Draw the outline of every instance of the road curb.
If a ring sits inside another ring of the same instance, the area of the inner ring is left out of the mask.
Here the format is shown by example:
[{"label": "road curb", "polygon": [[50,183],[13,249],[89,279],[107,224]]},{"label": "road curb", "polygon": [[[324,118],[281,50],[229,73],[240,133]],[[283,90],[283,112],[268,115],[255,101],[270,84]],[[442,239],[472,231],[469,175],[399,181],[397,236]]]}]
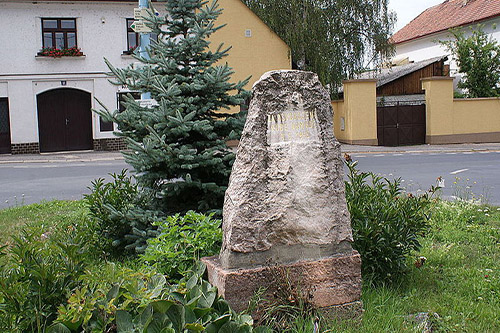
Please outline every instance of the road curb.
[{"label": "road curb", "polygon": [[41,160],[41,159],[19,160],[8,160],[4,161],[0,160],[0,165],[3,164],[17,164],[40,163],[73,163],[90,162],[109,161],[113,161],[124,160],[123,156],[120,158],[112,158],[78,159],[45,159]]},{"label": "road curb", "polygon": [[472,149],[470,150],[428,150],[396,151],[398,150],[392,151],[365,151],[359,150],[361,151],[355,150],[343,150],[342,153],[353,154],[427,154],[438,153],[442,154],[451,153],[465,153],[469,152],[470,153],[493,152],[500,152],[500,150],[492,150],[484,149],[482,150]]}]

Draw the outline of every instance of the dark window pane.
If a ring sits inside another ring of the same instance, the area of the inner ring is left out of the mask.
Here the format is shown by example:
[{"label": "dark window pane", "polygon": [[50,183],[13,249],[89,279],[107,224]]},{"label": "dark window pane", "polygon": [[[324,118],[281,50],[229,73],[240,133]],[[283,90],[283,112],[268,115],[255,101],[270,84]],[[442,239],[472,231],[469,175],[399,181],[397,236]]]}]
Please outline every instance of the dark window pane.
[{"label": "dark window pane", "polygon": [[134,20],[132,19],[127,19],[127,28],[130,29],[131,29],[131,25],[133,24]]},{"label": "dark window pane", "polygon": [[61,28],[66,29],[75,29],[75,20],[61,20]]},{"label": "dark window pane", "polygon": [[67,42],[68,48],[72,48],[72,47],[76,46],[76,34],[74,33],[67,33]]},{"label": "dark window pane", "polygon": [[46,29],[57,29],[57,20],[43,20],[43,28]]},{"label": "dark window pane", "polygon": [[63,49],[64,47],[64,33],[55,33],[55,39],[56,45],[55,45],[57,49]]},{"label": "dark window pane", "polygon": [[137,46],[137,42],[136,33],[132,32],[129,32],[128,35],[128,44],[129,48],[132,48]]},{"label": "dark window pane", "polygon": [[113,122],[108,122],[104,121],[102,117],[100,117],[100,132],[106,132],[113,131]]},{"label": "dark window pane", "polygon": [[43,36],[43,45],[45,48],[49,47],[53,47],[53,44],[52,33],[44,33]]}]

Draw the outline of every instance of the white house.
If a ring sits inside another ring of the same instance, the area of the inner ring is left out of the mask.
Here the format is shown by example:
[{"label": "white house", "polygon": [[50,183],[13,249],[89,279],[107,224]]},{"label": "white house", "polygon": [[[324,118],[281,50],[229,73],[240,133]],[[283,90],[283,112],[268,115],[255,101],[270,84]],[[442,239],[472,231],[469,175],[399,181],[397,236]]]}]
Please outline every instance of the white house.
[{"label": "white house", "polygon": [[[483,30],[500,42],[500,0],[446,0],[440,4],[427,9],[400,30],[393,35],[392,41],[396,49],[396,53],[393,59],[393,63],[404,62],[415,62],[424,60],[435,57],[449,55],[447,49],[436,41],[450,40],[450,36],[449,29],[459,27],[464,28],[465,33],[470,32],[469,27],[473,27],[479,24],[484,25]],[[450,67],[450,71],[451,75],[456,75],[457,71],[457,65],[451,60]]]},{"label": "white house", "polygon": [[[137,46],[139,36],[129,27],[133,21],[134,8],[138,6],[138,0],[1,0],[0,5],[0,123],[0,153],[26,153],[94,149],[118,149],[124,144],[113,135],[113,124],[103,122],[89,109],[98,107],[95,97],[111,109],[117,109],[120,93],[128,90],[109,83],[105,73],[109,71],[103,60],[105,56],[115,67],[125,67],[134,61],[129,51]],[[291,63],[288,46],[264,24],[240,0],[219,0],[224,11],[218,23],[228,23],[220,35],[228,45],[234,45],[227,62],[234,68],[236,80],[252,74],[254,82],[265,71],[290,67]],[[41,50],[52,47],[73,50],[73,56],[53,57]],[[158,9],[162,11],[164,6],[158,3]],[[218,45],[219,39],[212,43]]]}]

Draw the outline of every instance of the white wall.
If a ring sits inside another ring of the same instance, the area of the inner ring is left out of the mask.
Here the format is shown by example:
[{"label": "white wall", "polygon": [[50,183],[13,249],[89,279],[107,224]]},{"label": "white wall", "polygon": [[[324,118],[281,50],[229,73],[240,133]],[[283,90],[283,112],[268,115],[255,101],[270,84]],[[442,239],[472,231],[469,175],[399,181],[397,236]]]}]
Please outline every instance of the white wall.
[{"label": "white wall", "polygon": [[[126,18],[132,18],[136,3],[103,3],[98,1],[86,3],[69,3],[13,2],[1,1],[0,6],[0,62],[0,97],[8,97],[11,127],[11,143],[25,143],[38,142],[38,123],[36,105],[36,95],[47,90],[63,87],[60,81],[66,81],[66,86],[84,90],[92,94],[92,108],[100,107],[93,97],[99,98],[110,110],[116,109],[116,93],[120,88],[110,84],[104,73],[109,71],[103,60],[105,56],[115,67],[124,67],[133,62],[132,57],[121,55],[127,47]],[[85,56],[57,58],[37,57],[37,53],[42,47],[41,18],[46,17],[64,18],[77,18],[77,44]],[[93,135],[94,139],[114,137],[112,132],[100,132],[98,116],[93,113]]]},{"label": "white wall", "polygon": [[[34,2],[22,3],[0,2],[0,45],[3,45],[0,49],[0,74],[24,74],[94,72],[108,71],[103,61],[103,56],[119,67],[126,66],[130,61],[131,57],[123,57],[122,52],[127,49],[126,28],[126,18],[132,18],[135,3],[114,4],[110,3],[96,3],[41,3]],[[70,58],[66,60],[35,57],[37,53],[42,47],[41,17],[65,17],[77,19],[77,35],[78,45],[85,55],[85,59]]]},{"label": "white wall", "polygon": [[[417,39],[402,43],[396,45],[396,54],[393,59],[402,59],[408,57],[410,61],[419,61],[443,55],[450,55],[446,48],[436,42],[442,40],[450,40],[450,33],[447,31],[437,33]],[[483,30],[490,35],[500,43],[500,17],[483,22],[484,25]],[[450,65],[451,75],[456,75],[458,68],[455,62],[451,58],[447,61]],[[463,28],[467,35],[470,35],[469,26]],[[497,25],[498,29],[494,29],[495,25]],[[470,27],[474,27],[477,25],[471,25]]]}]

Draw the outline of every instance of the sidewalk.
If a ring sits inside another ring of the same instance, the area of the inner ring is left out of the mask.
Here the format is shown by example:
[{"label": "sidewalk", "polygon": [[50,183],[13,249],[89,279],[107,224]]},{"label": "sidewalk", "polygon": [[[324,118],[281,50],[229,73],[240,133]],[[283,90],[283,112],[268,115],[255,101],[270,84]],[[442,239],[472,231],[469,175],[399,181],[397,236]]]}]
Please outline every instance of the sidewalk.
[{"label": "sidewalk", "polygon": [[[388,153],[439,153],[462,152],[472,152],[491,151],[500,152],[500,143],[489,143],[487,144],[462,144],[440,145],[422,145],[394,147],[370,146],[365,146],[341,144],[341,149],[343,153],[361,153],[366,154],[375,153],[379,154]],[[0,164],[23,163],[62,163],[81,162],[104,161],[123,160],[123,156],[120,152],[86,151],[75,151],[73,152],[65,152],[18,155],[9,155],[11,154],[0,155]]]},{"label": "sidewalk", "polygon": [[111,152],[101,151],[75,151],[69,152],[64,152],[49,153],[33,154],[29,154],[9,155],[11,154],[0,155],[0,164],[23,163],[61,163],[82,162],[105,161],[122,160],[124,159],[121,153],[116,151]]},{"label": "sidewalk", "polygon": [[438,145],[424,145],[404,146],[396,147],[374,146],[365,146],[355,145],[341,144],[341,151],[347,153],[375,153],[379,154],[384,153],[441,153],[464,152],[471,152],[492,151],[496,152],[500,151],[500,143],[487,143],[483,144],[460,144]]}]

